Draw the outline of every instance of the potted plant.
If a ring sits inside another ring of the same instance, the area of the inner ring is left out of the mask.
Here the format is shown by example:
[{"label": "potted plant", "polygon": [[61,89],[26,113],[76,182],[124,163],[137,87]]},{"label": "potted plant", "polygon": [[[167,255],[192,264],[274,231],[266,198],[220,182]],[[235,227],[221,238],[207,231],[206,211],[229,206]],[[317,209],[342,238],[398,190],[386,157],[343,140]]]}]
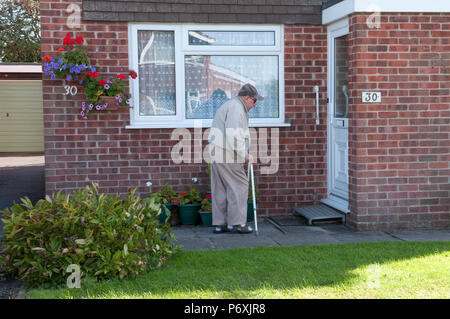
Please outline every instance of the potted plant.
[{"label": "potted plant", "polygon": [[167,182],[162,188],[157,191],[153,193],[149,194],[148,199],[153,199],[154,203],[158,204],[162,207],[158,216],[160,223],[166,223],[171,216],[172,218],[173,209],[172,211],[173,206],[173,202],[176,197],[176,193]]},{"label": "potted plant", "polygon": [[207,194],[201,203],[201,207],[199,211],[200,216],[203,224],[205,226],[212,226],[212,211],[211,194]]},{"label": "potted plant", "polygon": [[179,214],[182,225],[189,225],[196,224],[198,219],[199,215],[198,211],[201,205],[201,197],[199,192],[194,188],[192,188],[188,191],[181,192],[178,194],[179,206]]},{"label": "potted plant", "polygon": [[161,197],[163,198],[164,202],[163,204],[166,209],[167,211],[168,209],[169,216],[172,216],[173,210],[173,201],[176,196],[176,193],[167,182],[159,191]]}]

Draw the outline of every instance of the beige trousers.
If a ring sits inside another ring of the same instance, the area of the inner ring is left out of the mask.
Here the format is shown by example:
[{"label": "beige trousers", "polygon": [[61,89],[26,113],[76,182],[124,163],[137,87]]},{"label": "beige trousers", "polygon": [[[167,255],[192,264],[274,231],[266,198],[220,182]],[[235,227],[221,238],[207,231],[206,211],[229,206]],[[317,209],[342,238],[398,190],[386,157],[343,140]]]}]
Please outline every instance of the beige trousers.
[{"label": "beige trousers", "polygon": [[245,224],[247,220],[248,183],[247,175],[246,175],[243,163],[219,163],[211,162],[211,179],[212,201],[212,223],[217,226],[226,225],[238,225]]}]

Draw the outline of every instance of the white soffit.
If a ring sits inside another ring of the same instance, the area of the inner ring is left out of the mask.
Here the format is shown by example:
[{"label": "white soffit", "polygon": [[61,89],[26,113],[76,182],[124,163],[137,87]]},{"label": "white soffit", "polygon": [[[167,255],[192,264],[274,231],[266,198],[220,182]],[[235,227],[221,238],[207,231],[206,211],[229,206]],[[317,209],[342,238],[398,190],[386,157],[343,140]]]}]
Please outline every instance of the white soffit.
[{"label": "white soffit", "polygon": [[345,17],[354,12],[415,12],[419,13],[434,12],[450,12],[450,0],[433,0],[429,1],[419,0],[344,0],[322,11],[322,24],[327,24]]}]

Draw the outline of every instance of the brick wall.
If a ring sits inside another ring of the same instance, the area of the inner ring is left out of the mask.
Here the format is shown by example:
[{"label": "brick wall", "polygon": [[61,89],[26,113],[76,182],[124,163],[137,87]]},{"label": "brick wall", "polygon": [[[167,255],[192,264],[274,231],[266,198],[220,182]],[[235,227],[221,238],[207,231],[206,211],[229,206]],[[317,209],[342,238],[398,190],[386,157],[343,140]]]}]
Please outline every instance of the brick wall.
[{"label": "brick wall", "polygon": [[[125,194],[129,188],[138,187],[139,194],[146,195],[150,190],[146,185],[147,180],[153,183],[152,189],[156,190],[167,182],[177,190],[182,190],[186,187],[194,186],[205,192],[209,186],[206,171],[206,164],[174,164],[170,157],[171,148],[178,142],[170,140],[172,129],[124,129],[129,122],[129,112],[125,110],[103,112],[90,115],[88,120],[81,119],[79,115],[83,94],[65,96],[64,81],[58,80],[53,81],[44,76],[43,87],[46,167],[45,174],[47,195],[58,191],[69,192],[94,182],[98,183],[102,192]],[[290,25],[285,27],[285,65],[286,117],[293,125],[288,128],[280,128],[280,163],[278,172],[273,175],[260,176],[258,166],[256,171],[259,188],[259,215],[286,213],[295,205],[310,204],[326,195],[326,113],[325,105],[326,79],[326,28],[321,26]],[[72,30],[66,24],[69,14],[65,11],[71,3],[81,6],[81,1],[57,1],[41,0],[42,56],[55,54],[67,32],[85,37],[92,64],[96,65],[101,76],[128,71],[128,53],[127,22],[81,21],[81,28]],[[320,85],[322,110],[321,125],[315,126],[313,85]],[[192,177],[200,178],[197,185],[192,184]]]},{"label": "brick wall", "polygon": [[[448,226],[450,218],[449,185],[450,138],[450,17],[449,13],[435,14],[382,14],[380,28],[369,29],[366,23],[367,14],[354,14],[350,21],[350,40],[349,83],[350,105],[349,143],[350,207],[352,212],[349,219],[350,225],[362,230],[375,229],[438,227]],[[382,93],[382,103],[370,104],[361,104],[361,91],[377,91]]]}]

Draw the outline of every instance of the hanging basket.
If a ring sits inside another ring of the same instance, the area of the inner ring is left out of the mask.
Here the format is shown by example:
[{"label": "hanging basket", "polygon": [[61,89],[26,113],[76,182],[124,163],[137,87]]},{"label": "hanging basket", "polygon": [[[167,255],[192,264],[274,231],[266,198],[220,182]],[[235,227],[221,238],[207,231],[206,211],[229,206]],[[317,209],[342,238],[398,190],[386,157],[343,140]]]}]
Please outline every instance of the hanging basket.
[{"label": "hanging basket", "polygon": [[108,104],[106,108],[106,110],[115,110],[119,109],[119,103],[115,96],[102,96],[101,99],[103,102]]}]

